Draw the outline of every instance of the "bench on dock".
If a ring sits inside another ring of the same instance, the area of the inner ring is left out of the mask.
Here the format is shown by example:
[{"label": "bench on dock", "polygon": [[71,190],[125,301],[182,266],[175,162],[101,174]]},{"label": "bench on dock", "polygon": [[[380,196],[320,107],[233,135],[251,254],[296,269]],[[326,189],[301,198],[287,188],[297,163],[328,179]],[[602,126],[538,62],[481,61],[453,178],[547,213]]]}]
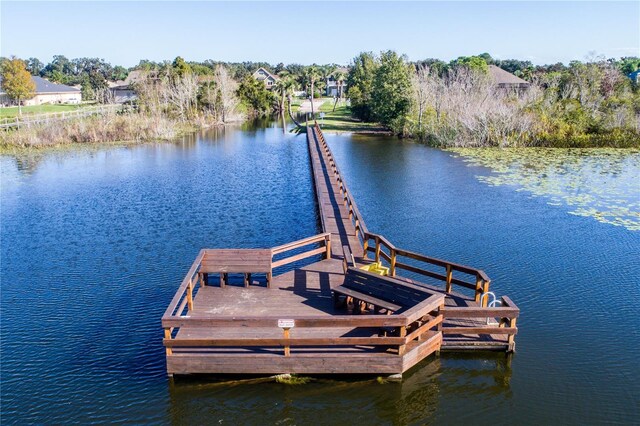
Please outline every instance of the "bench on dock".
[{"label": "bench on dock", "polygon": [[376,314],[380,309],[385,309],[387,313],[398,312],[412,307],[428,298],[432,293],[427,290],[400,280],[349,267],[346,272],[343,284],[333,289],[335,304],[339,304],[340,296],[353,299],[357,310],[361,310],[359,302],[373,305]]},{"label": "bench on dock", "polygon": [[267,287],[270,287],[272,271],[272,253],[270,249],[207,249],[202,260],[199,271],[200,278],[203,284],[208,284],[208,274],[220,274],[220,287],[224,287],[228,282],[228,273],[234,273],[244,274],[244,286],[247,287],[251,284],[251,273],[262,273],[266,274]]}]

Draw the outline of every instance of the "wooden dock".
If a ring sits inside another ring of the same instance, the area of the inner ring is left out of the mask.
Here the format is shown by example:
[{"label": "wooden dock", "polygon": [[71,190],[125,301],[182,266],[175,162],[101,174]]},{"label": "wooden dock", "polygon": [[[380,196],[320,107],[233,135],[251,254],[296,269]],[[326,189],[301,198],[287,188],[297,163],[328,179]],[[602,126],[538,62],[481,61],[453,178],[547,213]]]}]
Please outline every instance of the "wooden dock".
[{"label": "wooden dock", "polygon": [[[511,351],[515,349],[516,320],[520,311],[509,298],[503,296],[495,306],[488,306],[490,281],[482,270],[426,256],[398,248],[380,235],[369,232],[318,125],[307,127],[307,138],[323,234],[269,249],[243,250],[201,250],[162,318],[168,374],[269,374],[292,373],[315,374],[400,374],[439,350],[490,350]],[[377,268],[374,272],[361,270],[374,263]]]}]

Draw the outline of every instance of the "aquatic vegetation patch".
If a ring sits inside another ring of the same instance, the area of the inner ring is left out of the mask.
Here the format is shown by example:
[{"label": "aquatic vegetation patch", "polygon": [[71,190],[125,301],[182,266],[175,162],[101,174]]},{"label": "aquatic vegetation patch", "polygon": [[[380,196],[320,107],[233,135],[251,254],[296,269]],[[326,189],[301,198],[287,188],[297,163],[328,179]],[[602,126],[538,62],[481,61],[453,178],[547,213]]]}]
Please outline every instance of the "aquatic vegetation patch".
[{"label": "aquatic vegetation patch", "polygon": [[448,150],[471,165],[490,168],[493,173],[487,176],[477,176],[478,180],[492,186],[507,185],[517,186],[517,191],[526,191],[534,196],[547,197],[549,205],[558,206],[565,205],[571,207],[570,214],[593,218],[600,222],[622,227],[635,231],[640,231],[640,149],[597,148],[593,149],[529,148],[500,149],[496,148],[454,148]]},{"label": "aquatic vegetation patch", "polygon": [[283,374],[275,376],[275,382],[277,383],[291,385],[297,385],[306,384],[313,380],[309,377],[303,377],[291,374]]}]

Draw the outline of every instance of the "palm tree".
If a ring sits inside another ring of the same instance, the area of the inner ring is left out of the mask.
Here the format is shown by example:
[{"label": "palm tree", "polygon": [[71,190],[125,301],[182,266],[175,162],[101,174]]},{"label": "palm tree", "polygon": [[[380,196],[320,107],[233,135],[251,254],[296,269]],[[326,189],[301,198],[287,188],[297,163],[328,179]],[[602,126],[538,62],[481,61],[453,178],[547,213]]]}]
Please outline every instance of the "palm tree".
[{"label": "palm tree", "polygon": [[317,67],[312,65],[306,68],[305,73],[306,78],[310,85],[311,93],[311,108],[312,116],[315,120],[314,101],[314,95],[315,85],[318,80],[321,76],[321,75]]},{"label": "palm tree", "polygon": [[339,99],[341,100],[343,96],[343,86],[344,82],[346,79],[346,75],[343,71],[337,70],[333,75],[335,81],[337,82],[338,86],[338,95],[334,104],[333,112],[334,111],[335,111],[338,100]]}]

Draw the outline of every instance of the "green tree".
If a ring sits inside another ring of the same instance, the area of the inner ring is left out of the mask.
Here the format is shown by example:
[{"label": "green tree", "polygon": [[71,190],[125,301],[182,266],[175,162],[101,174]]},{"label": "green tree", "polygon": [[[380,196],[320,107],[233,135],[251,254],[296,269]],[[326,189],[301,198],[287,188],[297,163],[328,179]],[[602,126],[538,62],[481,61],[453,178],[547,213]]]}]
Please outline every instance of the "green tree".
[{"label": "green tree", "polygon": [[273,94],[266,89],[264,82],[256,80],[253,76],[249,75],[242,80],[238,89],[238,95],[242,103],[244,103],[251,111],[252,115],[261,116],[267,114],[269,111],[273,102]]},{"label": "green tree", "polygon": [[478,71],[486,74],[488,71],[488,67],[487,63],[485,59],[479,56],[470,56],[468,57],[460,57],[455,60],[451,62],[451,66],[462,66],[468,68],[473,71]]},{"label": "green tree", "polygon": [[128,75],[129,71],[125,68],[121,66],[117,65],[118,66],[113,67],[112,74],[111,72],[110,80],[115,81],[121,81],[126,79]]},{"label": "green tree", "polygon": [[21,115],[21,105],[23,100],[32,98],[35,94],[35,84],[32,79],[31,74],[27,71],[25,62],[13,56],[10,60],[4,61],[0,70],[2,77],[2,88],[9,98],[17,101],[19,108],[19,115]]},{"label": "green tree", "polygon": [[376,69],[378,67],[375,56],[372,52],[363,52],[354,58],[352,66],[347,77],[348,93],[347,93],[351,103],[351,112],[358,118],[367,121],[371,119],[373,115],[371,108],[371,97]]},{"label": "green tree", "polygon": [[27,60],[26,63],[27,70],[29,71],[31,75],[40,75],[41,71],[44,69],[44,65],[39,59],[35,58],[32,57]]},{"label": "green tree", "polygon": [[181,57],[179,56],[177,57],[176,57],[172,64],[172,71],[176,73],[179,77],[183,77],[184,75],[192,72],[190,65]]},{"label": "green tree", "polygon": [[371,102],[372,111],[375,118],[381,123],[392,128],[396,133],[403,133],[406,119],[411,109],[412,95],[411,72],[412,68],[407,62],[405,56],[399,56],[395,51],[387,51],[381,53],[379,66],[376,70],[373,84]]}]

